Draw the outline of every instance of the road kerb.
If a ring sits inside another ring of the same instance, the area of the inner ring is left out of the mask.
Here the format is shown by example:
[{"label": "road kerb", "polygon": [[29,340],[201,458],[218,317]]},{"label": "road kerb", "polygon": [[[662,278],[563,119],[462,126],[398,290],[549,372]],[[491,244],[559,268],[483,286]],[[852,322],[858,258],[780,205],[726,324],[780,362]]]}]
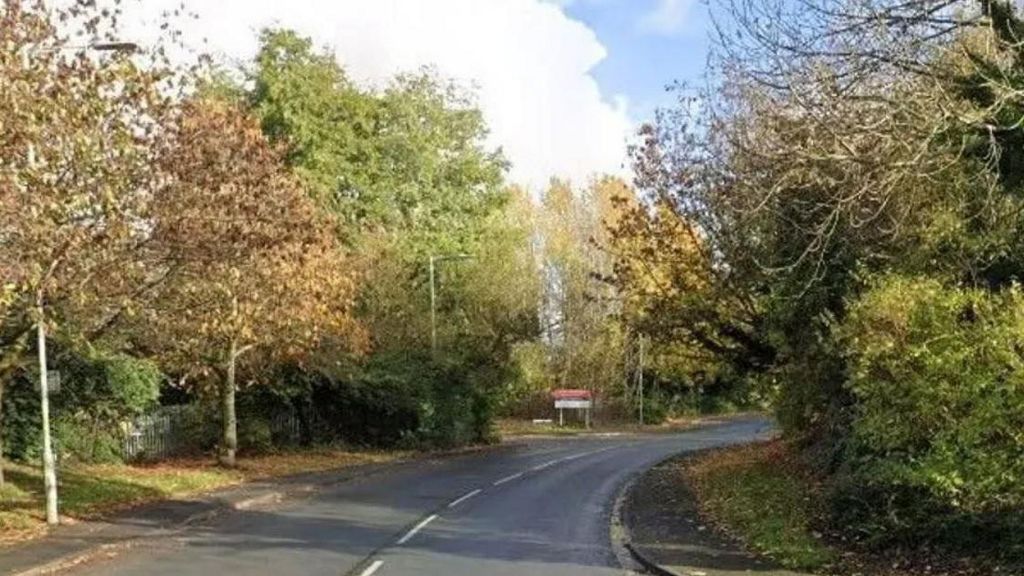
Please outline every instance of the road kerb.
[{"label": "road kerb", "polygon": [[624,546],[630,553],[634,559],[642,565],[649,572],[658,576],[685,576],[677,572],[659,564],[648,557],[637,547],[627,541]]}]

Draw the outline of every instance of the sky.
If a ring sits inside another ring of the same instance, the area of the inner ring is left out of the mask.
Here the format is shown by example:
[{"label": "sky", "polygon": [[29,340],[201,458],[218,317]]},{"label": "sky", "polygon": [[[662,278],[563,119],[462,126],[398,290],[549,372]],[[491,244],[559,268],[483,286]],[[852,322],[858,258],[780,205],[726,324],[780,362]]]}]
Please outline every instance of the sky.
[{"label": "sky", "polygon": [[[583,182],[595,174],[628,174],[626,146],[640,123],[652,117],[654,109],[673,102],[665,87],[675,80],[698,80],[703,70],[708,46],[706,7],[693,0],[183,0],[187,10],[197,16],[178,23],[188,44],[235,64],[249,61],[256,51],[256,32],[267,26],[289,27],[311,37],[321,48],[332,51],[353,79],[379,87],[396,74],[429,65],[474,91],[491,131],[488,145],[501,147],[512,164],[510,180],[537,189],[554,176]],[[140,42],[156,41],[160,14],[176,7],[181,0],[141,0],[128,6],[123,25],[124,38]]]}]

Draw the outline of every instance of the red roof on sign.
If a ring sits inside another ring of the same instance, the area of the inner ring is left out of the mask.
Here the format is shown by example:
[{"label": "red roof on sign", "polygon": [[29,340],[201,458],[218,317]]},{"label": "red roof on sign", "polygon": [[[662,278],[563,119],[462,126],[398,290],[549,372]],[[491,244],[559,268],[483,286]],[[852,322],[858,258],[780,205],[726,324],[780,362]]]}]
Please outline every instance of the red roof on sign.
[{"label": "red roof on sign", "polygon": [[558,400],[579,399],[591,399],[592,395],[591,391],[582,389],[562,389],[558,390],[555,390],[551,392],[553,398]]}]

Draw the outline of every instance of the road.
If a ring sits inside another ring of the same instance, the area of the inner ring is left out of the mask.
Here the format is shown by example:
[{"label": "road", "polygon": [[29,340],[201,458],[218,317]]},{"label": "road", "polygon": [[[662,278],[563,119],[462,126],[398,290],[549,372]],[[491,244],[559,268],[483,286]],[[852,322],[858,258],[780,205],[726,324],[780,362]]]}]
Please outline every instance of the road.
[{"label": "road", "polygon": [[406,463],[380,473],[335,485],[307,498],[282,503],[269,509],[234,512],[213,522],[72,570],[74,574],[133,575],[231,575],[438,576],[523,575],[596,576],[624,574],[611,546],[610,523],[614,500],[630,477],[677,453],[752,440],[769,432],[766,420],[748,418],[697,430],[671,434],[529,440],[512,446],[459,457]]}]

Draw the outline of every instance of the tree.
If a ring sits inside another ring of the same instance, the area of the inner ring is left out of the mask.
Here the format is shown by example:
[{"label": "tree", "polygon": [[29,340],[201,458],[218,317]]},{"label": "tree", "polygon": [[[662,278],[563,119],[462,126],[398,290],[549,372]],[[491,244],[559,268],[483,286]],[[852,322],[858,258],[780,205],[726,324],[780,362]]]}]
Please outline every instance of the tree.
[{"label": "tree", "polygon": [[[676,238],[649,252],[657,257],[697,248],[696,303],[677,293],[664,301],[679,318],[686,311],[687,336],[703,330],[711,340],[696,340],[728,367],[747,370],[774,392],[779,419],[828,475],[837,525],[858,527],[874,538],[910,538],[916,542],[957,532],[936,526],[996,526],[986,542],[1009,541],[1020,514],[992,504],[1017,501],[1016,469],[1003,454],[1001,439],[1020,434],[1012,405],[1018,372],[1007,335],[1019,315],[1015,284],[1024,276],[1021,191],[1024,177],[1021,82],[1024,59],[1019,40],[1024,29],[1018,8],[1006,1],[855,0],[735,1],[718,8],[720,31],[712,85],[645,127],[636,158],[638,188],[653,202],[636,219],[640,238],[673,238],[667,230],[644,235],[662,211],[693,230],[696,242]],[[910,423],[946,417],[939,425],[900,427],[890,423],[896,414]],[[995,401],[975,397],[981,390],[1001,389]],[[686,276],[673,273],[675,286],[686,286]]]},{"label": "tree", "polygon": [[95,57],[66,49],[74,43],[57,26],[89,41],[110,39],[118,13],[86,3],[52,11],[42,2],[7,0],[0,8],[0,116],[0,156],[6,160],[0,176],[0,281],[5,306],[0,307],[0,391],[14,370],[25,370],[21,363],[33,325],[55,337],[77,340],[95,331],[138,295],[138,261],[146,240],[144,225],[151,197],[161,185],[150,168],[162,134],[157,129],[172,97],[173,83],[166,83],[167,69],[158,58]]},{"label": "tree", "polygon": [[606,278],[615,288],[622,303],[621,319],[629,331],[648,336],[650,341],[645,354],[656,378],[674,382],[692,395],[698,387],[707,388],[709,393],[722,394],[742,385],[742,378],[765,363],[771,363],[772,349],[757,334],[758,309],[754,299],[729,289],[726,276],[717,272],[701,232],[665,197],[638,197],[631,191],[615,196],[617,207],[615,220],[606,221],[606,249],[614,258],[614,271]]},{"label": "tree", "polygon": [[265,30],[261,36],[261,48],[251,74],[255,85],[249,101],[271,140],[287,147],[287,160],[314,192],[317,198],[345,223],[349,234],[382,234],[403,244],[402,252],[410,261],[419,262],[430,253],[467,251],[466,242],[478,234],[481,221],[502,203],[502,178],[506,163],[500,152],[483,148],[486,126],[470,95],[431,71],[399,76],[380,93],[363,90],[350,81],[330,53],[316,53],[311,41],[287,30]]},{"label": "tree", "polygon": [[157,200],[153,234],[154,242],[167,252],[164,258],[172,267],[172,278],[164,287],[158,307],[153,312],[154,336],[172,363],[197,378],[213,378],[221,399],[223,433],[220,460],[225,466],[234,466],[237,446],[235,403],[239,362],[259,349],[264,358],[300,359],[327,338],[358,350],[362,333],[351,316],[357,276],[337,244],[333,225],[322,215],[284,165],[282,153],[266,140],[257,120],[228,103],[206,99],[186,104],[171,150],[164,156],[162,167],[170,179],[168,191]]},{"label": "tree", "polygon": [[627,335],[620,320],[622,302],[615,288],[605,280],[613,273],[613,256],[608,250],[606,220],[617,218],[613,197],[632,193],[624,182],[614,178],[601,178],[582,189],[574,189],[569,182],[553,180],[541,199],[537,209],[536,236],[543,283],[542,324],[550,361],[547,367],[548,386],[587,388],[609,399],[620,387],[625,377],[624,368]]}]

